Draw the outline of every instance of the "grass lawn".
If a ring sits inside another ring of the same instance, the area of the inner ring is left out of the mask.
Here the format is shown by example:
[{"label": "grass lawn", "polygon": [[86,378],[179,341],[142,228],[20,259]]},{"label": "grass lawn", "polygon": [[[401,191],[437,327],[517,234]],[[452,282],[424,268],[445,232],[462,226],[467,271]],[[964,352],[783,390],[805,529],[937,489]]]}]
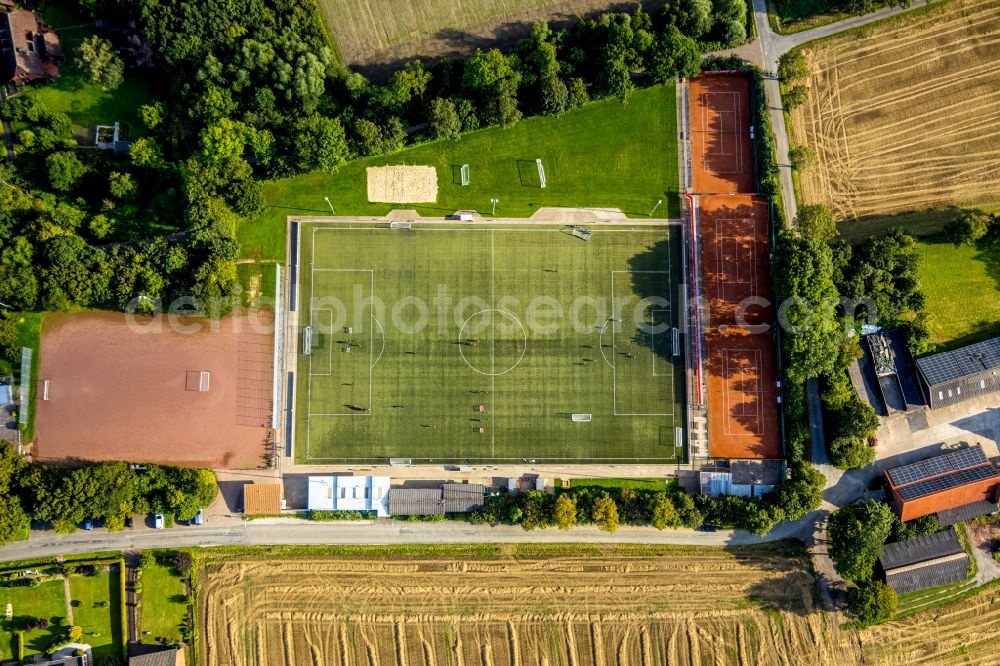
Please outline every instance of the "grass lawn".
[{"label": "grass lawn", "polygon": [[607,478],[594,478],[590,479],[576,478],[570,480],[570,488],[629,488],[639,490],[665,490],[676,481],[672,479],[660,478],[623,478],[619,479]]},{"label": "grass lawn", "polygon": [[150,100],[151,94],[148,80],[127,72],[124,82],[118,89],[107,91],[83,77],[73,63],[79,44],[94,33],[93,21],[77,9],[60,3],[44,10],[45,21],[57,30],[63,45],[65,58],[60,67],[60,76],[52,82],[28,87],[25,94],[32,96],[47,109],[67,113],[74,125],[74,134],[78,140],[90,145],[94,138],[93,131],[96,124],[113,124],[117,121],[128,124],[132,140],[143,133],[144,128],[138,116],[139,107]]},{"label": "grass lawn", "polygon": [[[284,261],[287,215],[327,215],[331,213],[323,197],[328,195],[338,215],[381,216],[393,208],[415,208],[423,215],[440,217],[461,209],[472,209],[489,214],[493,197],[499,198],[498,217],[527,217],[542,206],[617,207],[633,217],[646,217],[658,199],[664,199],[656,215],[676,218],[679,214],[676,117],[673,85],[638,90],[624,109],[618,99],[600,100],[558,118],[536,117],[523,120],[511,129],[491,128],[464,135],[460,141],[434,141],[392,155],[352,161],[333,175],[317,172],[266,185],[265,193],[269,207],[262,216],[242,226],[240,233],[242,252],[246,257]],[[371,204],[367,201],[366,166],[403,164],[436,166],[439,190],[436,203],[424,205]],[[542,158],[548,187],[539,188],[535,159]],[[459,168],[470,163],[471,186],[460,186]]]},{"label": "grass lawn", "polygon": [[[311,326],[311,353],[297,356],[295,457],[300,463],[362,462],[406,457],[421,462],[581,461],[675,461],[683,458],[683,445],[674,438],[683,413],[683,363],[674,355],[671,328],[679,325],[674,290],[680,279],[679,227],[596,226],[587,242],[558,226],[422,224],[403,231],[375,225],[304,223],[299,225],[299,326]],[[573,414],[592,415],[591,421],[573,421]]]},{"label": "grass lawn", "polygon": [[847,18],[852,15],[834,8],[836,3],[829,0],[767,0],[768,15],[771,28],[781,34],[795,33],[814,28]]},{"label": "grass lawn", "polygon": [[923,260],[920,265],[919,274],[931,316],[932,340],[940,351],[955,348],[1000,335],[1000,248],[982,250],[966,246],[958,247],[943,241],[920,240],[918,244]]},{"label": "grass lawn", "polygon": [[[111,658],[122,655],[121,581],[117,565],[113,565],[110,572],[100,572],[95,576],[74,575],[70,577],[71,597],[75,604],[73,610],[75,624],[84,629],[84,641],[92,646],[94,655],[98,662],[105,657]],[[109,602],[108,607],[103,608],[99,606],[100,602]]]},{"label": "grass lawn", "polygon": [[140,640],[144,643],[153,643],[162,637],[172,642],[181,640],[181,629],[185,620],[187,607],[184,586],[181,578],[176,575],[172,567],[157,564],[143,569],[141,574],[142,586],[140,617]]},{"label": "grass lawn", "polygon": [[[49,646],[51,638],[60,631],[56,621],[66,617],[66,610],[63,580],[53,580],[44,583],[37,587],[0,587],[0,611],[4,610],[9,602],[13,607],[13,620],[15,624],[23,626],[26,622],[37,619],[47,619],[50,623],[50,628],[46,630],[35,630],[25,633],[26,646],[25,655],[42,653]],[[16,654],[16,633],[3,630],[0,634],[0,662],[12,659]]]}]

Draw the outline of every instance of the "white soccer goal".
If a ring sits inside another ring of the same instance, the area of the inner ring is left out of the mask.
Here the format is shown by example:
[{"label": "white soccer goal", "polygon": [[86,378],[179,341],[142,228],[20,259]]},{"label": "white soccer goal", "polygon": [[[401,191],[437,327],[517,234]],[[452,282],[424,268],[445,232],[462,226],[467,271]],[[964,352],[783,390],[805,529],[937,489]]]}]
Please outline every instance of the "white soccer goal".
[{"label": "white soccer goal", "polygon": [[310,325],[303,328],[301,346],[301,353],[305,355],[311,355],[312,349],[312,330]]},{"label": "white soccer goal", "polygon": [[390,223],[390,228],[396,230],[405,230],[412,229],[412,221],[395,221]]},{"label": "white soccer goal", "polygon": [[44,380],[43,385],[43,394],[42,399],[46,401],[49,400],[49,394],[50,380]]},{"label": "white soccer goal", "polygon": [[586,413],[573,413],[572,416],[572,422],[592,422],[592,414]]},{"label": "white soccer goal", "polygon": [[536,164],[539,176],[540,188],[546,188],[546,178],[544,169],[541,158],[536,158]]},{"label": "white soccer goal", "polygon": [[461,185],[466,186],[470,185],[471,181],[470,174],[470,164],[463,164],[460,171]]}]

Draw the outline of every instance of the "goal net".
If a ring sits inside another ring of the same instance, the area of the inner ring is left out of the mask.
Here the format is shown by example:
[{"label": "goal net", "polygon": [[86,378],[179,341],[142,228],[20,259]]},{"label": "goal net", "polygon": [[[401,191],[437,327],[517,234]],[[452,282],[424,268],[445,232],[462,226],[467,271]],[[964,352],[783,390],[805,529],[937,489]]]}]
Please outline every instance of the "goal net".
[{"label": "goal net", "polygon": [[471,181],[470,174],[470,164],[463,164],[460,171],[461,185],[466,186],[470,185]]},{"label": "goal net", "polygon": [[390,223],[390,228],[396,230],[405,230],[412,229],[412,222],[408,221],[399,221]]},{"label": "goal net", "polygon": [[573,413],[572,416],[572,422],[592,422],[592,414],[586,413]]},{"label": "goal net", "polygon": [[546,178],[544,169],[541,158],[536,158],[536,165],[537,167],[540,185],[540,188],[546,188]]},{"label": "goal net", "polygon": [[312,351],[312,326],[305,326],[302,331],[301,349],[301,353],[305,355],[311,355]]}]

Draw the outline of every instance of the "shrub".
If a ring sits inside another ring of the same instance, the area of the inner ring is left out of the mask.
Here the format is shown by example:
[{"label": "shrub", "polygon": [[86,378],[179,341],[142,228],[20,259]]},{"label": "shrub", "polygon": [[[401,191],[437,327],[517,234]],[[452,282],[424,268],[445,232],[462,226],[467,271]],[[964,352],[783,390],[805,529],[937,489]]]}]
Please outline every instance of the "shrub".
[{"label": "shrub", "polygon": [[847,594],[847,604],[849,612],[863,625],[878,624],[892,619],[895,615],[898,608],[898,596],[894,589],[880,581],[865,581],[848,589]]}]

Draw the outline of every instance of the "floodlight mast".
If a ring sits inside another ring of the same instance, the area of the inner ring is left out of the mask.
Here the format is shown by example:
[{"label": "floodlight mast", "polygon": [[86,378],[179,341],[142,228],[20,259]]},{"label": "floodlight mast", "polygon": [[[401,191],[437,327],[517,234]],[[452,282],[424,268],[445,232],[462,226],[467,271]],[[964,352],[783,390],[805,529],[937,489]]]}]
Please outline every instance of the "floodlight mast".
[{"label": "floodlight mast", "polygon": [[491,198],[492,208],[492,210],[491,217],[495,217],[496,207],[497,203],[499,202],[499,198]]},{"label": "floodlight mast", "polygon": [[651,217],[653,214],[662,203],[662,199],[659,199],[654,206],[649,215]]},{"label": "floodlight mast", "polygon": [[326,202],[330,208],[332,214],[336,214],[333,206],[328,196],[324,196],[324,198]]}]

